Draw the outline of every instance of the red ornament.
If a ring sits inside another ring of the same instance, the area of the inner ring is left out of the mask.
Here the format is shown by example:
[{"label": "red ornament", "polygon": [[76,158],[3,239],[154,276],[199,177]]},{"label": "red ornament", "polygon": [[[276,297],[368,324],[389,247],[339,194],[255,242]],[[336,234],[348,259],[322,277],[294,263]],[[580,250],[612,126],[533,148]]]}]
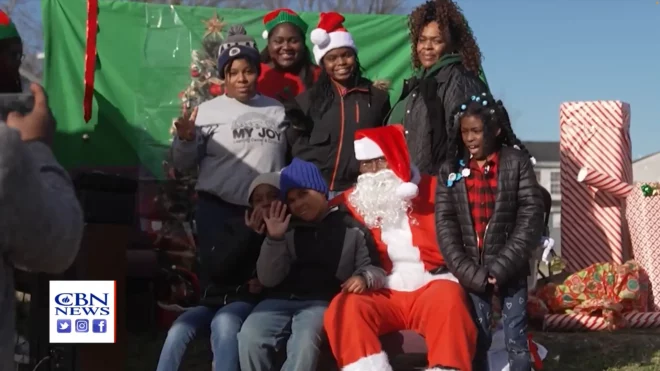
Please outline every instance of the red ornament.
[{"label": "red ornament", "polygon": [[0,25],[5,26],[6,26],[10,25],[11,21],[9,17],[5,12],[0,10]]},{"label": "red ornament", "polygon": [[192,77],[196,78],[200,76],[200,72],[199,69],[195,68],[191,68],[190,72]]},{"label": "red ornament", "polygon": [[216,84],[211,84],[209,88],[209,93],[213,96],[219,96],[223,94],[223,89],[220,85]]}]

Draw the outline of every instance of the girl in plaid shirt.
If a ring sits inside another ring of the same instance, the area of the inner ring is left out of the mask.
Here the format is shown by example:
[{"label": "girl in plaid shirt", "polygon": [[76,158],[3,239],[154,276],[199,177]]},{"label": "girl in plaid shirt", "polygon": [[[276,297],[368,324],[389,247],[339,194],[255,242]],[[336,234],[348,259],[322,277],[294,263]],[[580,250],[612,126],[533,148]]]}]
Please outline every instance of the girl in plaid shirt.
[{"label": "girl in plaid shirt", "polygon": [[458,108],[446,163],[440,169],[436,201],[436,219],[439,244],[449,268],[459,281],[469,292],[475,308],[477,325],[480,331],[478,349],[474,367],[476,371],[487,370],[487,351],[490,347],[491,303],[494,295],[499,295],[502,303],[504,330],[511,371],[531,371],[531,361],[527,337],[527,280],[530,256],[540,240],[543,232],[543,200],[533,169],[533,159],[513,133],[507,112],[501,103],[486,93],[473,97]]}]

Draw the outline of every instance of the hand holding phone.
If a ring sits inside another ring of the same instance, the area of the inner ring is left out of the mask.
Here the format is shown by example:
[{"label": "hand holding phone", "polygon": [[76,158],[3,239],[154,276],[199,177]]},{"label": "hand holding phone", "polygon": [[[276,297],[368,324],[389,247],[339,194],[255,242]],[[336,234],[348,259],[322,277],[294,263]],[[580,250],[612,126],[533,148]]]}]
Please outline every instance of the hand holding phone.
[{"label": "hand holding phone", "polygon": [[[5,121],[6,125],[20,131],[22,141],[42,141],[50,146],[55,130],[55,122],[48,107],[47,98],[43,89],[40,85],[32,83],[30,87],[32,100],[21,95],[21,99],[12,100],[8,100],[8,110]],[[0,111],[0,114],[4,115],[4,111]]]}]

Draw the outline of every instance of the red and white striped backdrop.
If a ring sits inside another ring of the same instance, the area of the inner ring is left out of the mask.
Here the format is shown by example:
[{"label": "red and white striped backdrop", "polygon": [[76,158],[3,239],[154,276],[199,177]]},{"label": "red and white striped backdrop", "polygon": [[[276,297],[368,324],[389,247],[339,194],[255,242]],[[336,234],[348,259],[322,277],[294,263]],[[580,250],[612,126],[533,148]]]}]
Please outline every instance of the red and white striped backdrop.
[{"label": "red and white striped backdrop", "polygon": [[561,208],[562,212],[561,225],[561,254],[565,261],[569,272],[574,272],[596,263],[606,262],[623,263],[629,256],[629,239],[624,233],[623,225],[625,201],[604,192],[596,192],[588,186],[577,181],[579,169],[586,166],[629,184],[632,179],[632,160],[629,130],[630,122],[630,104],[618,101],[592,101],[590,102],[563,102],[560,107],[561,190]]}]

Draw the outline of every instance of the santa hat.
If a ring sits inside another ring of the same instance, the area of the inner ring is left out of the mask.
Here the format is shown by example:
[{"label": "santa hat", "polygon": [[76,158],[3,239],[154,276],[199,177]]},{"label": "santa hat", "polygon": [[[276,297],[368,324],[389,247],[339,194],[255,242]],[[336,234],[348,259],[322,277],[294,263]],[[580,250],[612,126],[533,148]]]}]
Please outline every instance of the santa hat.
[{"label": "santa hat", "polygon": [[357,52],[357,48],[351,35],[343,26],[345,19],[341,14],[334,12],[329,12],[325,13],[321,13],[317,28],[311,32],[310,39],[314,45],[313,52],[316,62],[320,65],[321,60],[326,53],[334,49],[342,47],[347,47],[351,48]]},{"label": "santa hat", "polygon": [[303,35],[306,34],[309,26],[297,13],[290,9],[286,8],[282,8],[271,11],[264,16],[263,21],[265,29],[262,34],[263,39],[268,39],[269,34],[274,28],[280,24],[285,23],[290,23],[300,29]]},{"label": "santa hat", "polygon": [[383,127],[363,129],[356,131],[354,145],[356,159],[362,161],[371,160],[384,157],[388,164],[389,169],[393,171],[396,176],[401,179],[404,183],[399,186],[397,190],[397,195],[409,200],[417,196],[418,192],[418,187],[413,178],[413,171],[402,125],[389,125]]},{"label": "santa hat", "polygon": [[19,38],[18,32],[14,24],[9,17],[5,12],[0,10],[0,40],[12,38]]}]

